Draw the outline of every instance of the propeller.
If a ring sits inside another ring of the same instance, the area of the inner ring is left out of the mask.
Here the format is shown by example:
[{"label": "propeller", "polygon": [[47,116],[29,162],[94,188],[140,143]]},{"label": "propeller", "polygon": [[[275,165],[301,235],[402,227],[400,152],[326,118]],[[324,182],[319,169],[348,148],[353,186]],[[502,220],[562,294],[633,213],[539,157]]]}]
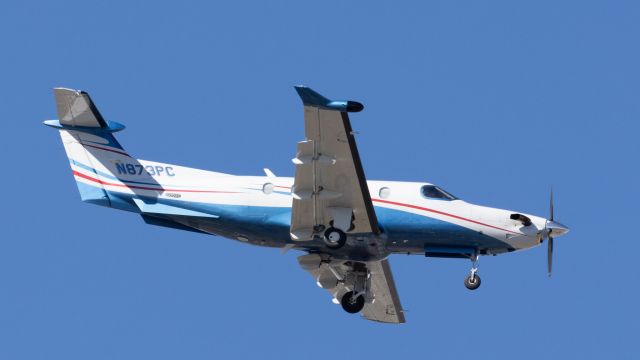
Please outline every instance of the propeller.
[{"label": "propeller", "polygon": [[547,238],[547,259],[548,275],[550,278],[552,274],[553,256],[553,248],[554,236],[560,236],[568,232],[569,228],[559,223],[554,220],[554,207],[553,188],[551,188],[550,195],[550,203],[549,208],[550,218],[546,222],[544,234],[543,236]]},{"label": "propeller", "polygon": [[[548,240],[547,245],[548,243],[547,254],[548,275],[550,278],[552,274],[553,252],[553,237],[551,231],[548,231]],[[553,192],[553,188],[551,188],[550,195],[550,221],[553,222],[554,220],[554,209]]]}]

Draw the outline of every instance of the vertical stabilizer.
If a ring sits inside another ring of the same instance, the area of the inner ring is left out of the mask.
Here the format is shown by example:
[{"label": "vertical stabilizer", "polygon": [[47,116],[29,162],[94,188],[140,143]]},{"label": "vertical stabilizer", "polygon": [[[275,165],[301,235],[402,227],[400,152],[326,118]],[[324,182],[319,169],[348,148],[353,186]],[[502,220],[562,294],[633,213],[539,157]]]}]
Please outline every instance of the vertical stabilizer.
[{"label": "vertical stabilizer", "polygon": [[60,135],[74,175],[82,200],[88,202],[104,206],[112,206],[112,200],[105,188],[104,184],[119,183],[113,171],[114,164],[132,163],[131,158],[114,137],[112,133],[123,129],[125,127],[117,123],[106,121],[97,109],[87,92],[63,88],[55,88],[54,91],[59,119],[45,121],[46,125],[59,129]]}]

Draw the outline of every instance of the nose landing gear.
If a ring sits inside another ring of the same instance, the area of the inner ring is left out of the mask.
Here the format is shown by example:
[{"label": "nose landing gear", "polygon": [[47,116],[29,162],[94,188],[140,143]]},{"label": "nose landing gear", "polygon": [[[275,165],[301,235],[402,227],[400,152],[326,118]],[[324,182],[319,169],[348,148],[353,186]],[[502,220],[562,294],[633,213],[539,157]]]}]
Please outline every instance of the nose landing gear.
[{"label": "nose landing gear", "polygon": [[474,253],[471,257],[472,264],[472,268],[469,275],[465,278],[464,283],[465,287],[470,290],[474,290],[479,288],[481,284],[481,280],[478,274],[477,276],[478,266],[478,255]]},{"label": "nose landing gear", "polygon": [[474,290],[480,287],[481,283],[481,278],[476,274],[470,274],[465,277],[464,284],[466,288],[470,290]]}]

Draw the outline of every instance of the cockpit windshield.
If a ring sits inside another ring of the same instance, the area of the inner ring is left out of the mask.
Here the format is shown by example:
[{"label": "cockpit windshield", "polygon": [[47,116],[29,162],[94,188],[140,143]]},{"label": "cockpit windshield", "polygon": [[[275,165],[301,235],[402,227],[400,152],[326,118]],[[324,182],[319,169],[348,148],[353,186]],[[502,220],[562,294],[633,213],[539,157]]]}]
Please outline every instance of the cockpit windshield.
[{"label": "cockpit windshield", "polygon": [[424,185],[421,189],[421,194],[425,197],[429,199],[449,200],[457,200],[458,198],[445,191],[437,186],[433,185]]}]

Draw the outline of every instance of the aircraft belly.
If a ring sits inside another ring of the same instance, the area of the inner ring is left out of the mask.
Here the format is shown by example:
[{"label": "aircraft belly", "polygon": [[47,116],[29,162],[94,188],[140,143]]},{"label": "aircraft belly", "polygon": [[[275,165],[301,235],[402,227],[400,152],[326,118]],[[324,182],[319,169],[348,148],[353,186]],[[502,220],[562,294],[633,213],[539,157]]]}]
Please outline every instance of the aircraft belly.
[{"label": "aircraft belly", "polygon": [[[217,204],[168,199],[164,198],[144,198],[144,200],[153,203],[156,212],[148,214],[136,207],[134,203],[139,197],[134,198],[131,194],[109,191],[109,196],[114,199],[118,199],[122,204],[127,204],[131,207],[131,211],[135,211],[147,216],[164,219],[165,223],[158,221],[154,224],[169,227],[171,222],[179,224],[176,228],[188,227],[198,231],[256,245],[274,247],[284,247],[287,242],[291,242],[289,235],[291,209],[287,207],[275,207]],[[193,216],[175,214],[175,209],[183,209],[185,214],[192,214]],[[164,208],[171,210],[170,213],[162,213]],[[200,213],[204,216],[196,216]]]},{"label": "aircraft belly", "polygon": [[285,208],[206,204],[207,208],[219,215],[219,218],[199,218],[197,228],[202,231],[232,239],[256,245],[272,247],[284,247],[290,241],[289,234],[290,208]]}]

